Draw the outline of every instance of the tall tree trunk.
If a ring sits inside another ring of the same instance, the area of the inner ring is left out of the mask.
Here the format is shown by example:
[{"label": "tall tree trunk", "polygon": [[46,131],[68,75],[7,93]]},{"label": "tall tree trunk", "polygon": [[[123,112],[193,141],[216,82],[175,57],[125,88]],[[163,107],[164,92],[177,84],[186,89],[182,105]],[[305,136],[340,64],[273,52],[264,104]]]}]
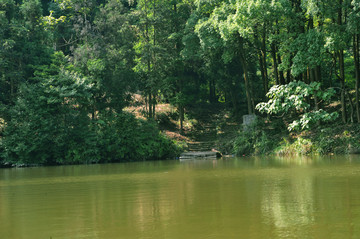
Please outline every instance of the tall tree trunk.
[{"label": "tall tree trunk", "polygon": [[[266,72],[266,63],[264,64],[264,59],[265,49],[263,46],[264,42],[263,40],[259,41],[256,40],[256,44],[259,45],[258,56],[260,70],[262,82],[263,84],[264,93],[266,94],[268,91],[266,75],[265,70]],[[261,38],[259,37],[257,32],[257,28],[255,28],[254,33],[255,40]],[[265,31],[263,31],[262,36],[263,37],[265,37]],[[265,61],[266,62],[266,59]]]},{"label": "tall tree trunk", "polygon": [[[185,114],[185,108],[184,104],[181,98],[181,101],[177,103],[177,107],[179,112],[180,130],[181,135],[184,131],[183,122],[184,122]],[[177,85],[178,87],[178,91],[181,95],[183,91],[183,80],[182,75],[183,77],[183,72],[176,71],[175,76],[178,77]],[[180,55],[180,50],[181,52],[180,45],[181,43],[178,41],[176,41],[175,45],[175,49],[178,55]],[[174,23],[174,32],[178,32],[179,30],[179,24],[177,18],[175,18]],[[174,11],[174,15],[177,16],[177,1],[174,1],[173,6]]]},{"label": "tall tree trunk", "polygon": [[152,95],[150,91],[148,95],[148,101],[149,103],[148,107],[149,105],[148,110],[148,117],[151,118],[153,117],[152,108],[153,110],[152,103]]},{"label": "tall tree trunk", "polygon": [[271,43],[271,52],[273,63],[273,72],[276,83],[278,85],[280,84],[278,71],[278,67],[276,53],[276,48],[275,43]]},{"label": "tall tree trunk", "polygon": [[345,99],[346,95],[345,88],[345,73],[344,58],[344,54],[343,50],[339,50],[338,52],[339,64],[340,75],[341,93],[341,103],[342,115],[342,119],[343,123],[346,123],[347,121],[346,101]]},{"label": "tall tree trunk", "polygon": [[147,51],[147,56],[146,60],[147,64],[147,89],[148,87],[146,94],[147,92],[148,102],[148,117],[151,118],[152,118],[153,114],[152,113],[153,106],[152,108],[152,97],[151,90],[152,92],[151,86],[152,84],[150,83],[151,79],[150,75],[151,71],[151,56],[150,58],[151,53],[149,45],[150,43],[149,28],[148,9],[148,2],[149,1],[145,0],[145,13],[146,17],[145,26],[145,35]]},{"label": "tall tree trunk", "polygon": [[[157,42],[156,39],[156,0],[153,0],[153,16],[154,20],[153,27],[153,47],[155,50],[156,42]],[[156,93],[153,93],[152,98],[152,118],[155,118],[156,108],[156,103],[157,105],[156,98]],[[156,71],[157,64],[156,59],[156,51],[154,50],[152,50],[152,53],[153,71]]]},{"label": "tall tree trunk", "polygon": [[263,62],[263,58],[262,53],[263,52],[259,51],[259,59],[260,71],[263,84],[264,93],[266,94],[268,91],[267,82],[265,74],[265,71],[264,67],[265,69]]},{"label": "tall tree trunk", "polygon": [[[309,69],[310,73],[310,76],[311,82],[316,82],[316,70],[314,69]],[[317,112],[319,109],[319,105],[318,98],[316,94],[318,92],[314,92],[314,107]]]},{"label": "tall tree trunk", "polygon": [[[346,123],[347,121],[346,102],[345,99],[345,74],[344,55],[344,51],[345,50],[341,49],[338,51],[339,65],[340,76],[341,92],[341,101],[342,115],[342,119],[343,123]],[[342,11],[343,10],[342,7],[343,0],[339,0],[338,16],[337,23],[340,27],[342,24],[342,20],[343,16]]]},{"label": "tall tree trunk", "polygon": [[[287,82],[285,82],[284,72],[280,70],[278,71],[279,73],[280,84],[283,85]],[[278,53],[277,55],[278,64],[279,66],[282,62],[281,57]]]},{"label": "tall tree trunk", "polygon": [[183,133],[184,132],[183,128],[184,116],[184,108],[182,104],[179,105],[179,110],[180,126],[180,133]]},{"label": "tall tree trunk", "polygon": [[261,50],[262,56],[262,62],[264,74],[264,90],[266,94],[269,90],[268,78],[267,65],[267,59],[266,42],[266,26],[264,23],[262,38]]},{"label": "tall tree trunk", "polygon": [[354,111],[354,106],[352,101],[351,96],[348,91],[345,91],[345,93],[347,96],[349,101],[350,107],[350,122],[353,123],[354,123],[354,117],[353,119]]},{"label": "tall tree trunk", "polygon": [[243,70],[243,75],[245,84],[246,96],[247,100],[248,114],[253,114],[254,112],[252,94],[252,92],[249,80],[250,80],[248,72],[248,68],[246,59],[246,55],[244,47],[244,41],[242,37],[240,37],[240,53],[241,51],[240,58],[240,62],[242,66]]},{"label": "tall tree trunk", "polygon": [[308,67],[307,69],[303,76],[303,82],[307,83],[305,84],[310,84],[310,72]]},{"label": "tall tree trunk", "polygon": [[316,71],[315,77],[316,81],[321,83],[322,81],[321,70],[321,66],[316,66],[315,73]]},{"label": "tall tree trunk", "polygon": [[288,85],[291,81],[291,70],[289,70],[291,69],[287,70],[286,77],[286,82]]},{"label": "tall tree trunk", "polygon": [[[261,39],[262,40],[256,43],[261,46],[258,52],[259,61],[260,71],[262,79],[264,92],[265,94],[267,93],[269,89],[268,84],[267,62],[266,57],[266,26],[265,22],[262,29]],[[259,38],[256,32],[255,33],[255,38],[257,39]]]},{"label": "tall tree trunk", "polygon": [[360,59],[359,54],[360,56],[359,47],[359,34],[354,34],[353,39],[353,50],[355,69],[356,84],[355,87],[355,95],[356,99],[355,104],[356,112],[357,122],[360,123],[360,117],[359,98],[359,94],[360,76],[360,64],[359,66]]},{"label": "tall tree trunk", "polygon": [[156,104],[157,106],[156,94],[154,94],[153,97],[153,108],[152,113],[154,119],[156,115]]},{"label": "tall tree trunk", "polygon": [[185,116],[185,107],[183,102],[183,98],[181,97],[185,97],[182,95],[183,89],[183,79],[181,77],[178,79],[178,83],[177,83],[179,88],[179,92],[181,96],[180,100],[177,103],[177,107],[179,112],[180,130],[181,135],[184,131],[183,130],[183,124]]}]

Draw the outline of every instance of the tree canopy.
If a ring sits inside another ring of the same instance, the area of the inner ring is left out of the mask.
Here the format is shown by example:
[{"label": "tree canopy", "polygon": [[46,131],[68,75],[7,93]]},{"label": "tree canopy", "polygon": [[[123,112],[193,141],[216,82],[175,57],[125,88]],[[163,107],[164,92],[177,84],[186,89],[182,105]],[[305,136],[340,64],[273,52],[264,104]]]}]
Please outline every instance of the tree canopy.
[{"label": "tree canopy", "polygon": [[[360,3],[355,0],[283,0],[279,1],[265,0],[136,0],[90,0],[86,1],[72,0],[0,0],[0,118],[2,123],[1,134],[1,156],[13,162],[32,162],[31,158],[37,157],[41,163],[60,163],[67,158],[85,157],[90,161],[98,161],[105,156],[98,152],[117,152],[111,160],[132,157],[113,146],[106,146],[105,142],[117,135],[123,135],[124,143],[117,142],[118,146],[127,144],[126,129],[121,124],[137,128],[147,127],[156,116],[156,104],[163,102],[172,103],[178,110],[181,129],[187,107],[198,102],[221,103],[227,105],[236,116],[256,113],[277,114],[290,113],[304,120],[291,125],[291,129],[308,128],[308,123],[319,119],[336,120],[346,123],[360,123],[359,91],[360,77]],[[146,116],[150,122],[139,122],[133,117],[123,112],[134,93],[141,94],[146,103]],[[324,108],[329,99],[339,103],[339,118]],[[165,142],[159,134],[155,142]],[[90,145],[95,150],[89,151]]]}]

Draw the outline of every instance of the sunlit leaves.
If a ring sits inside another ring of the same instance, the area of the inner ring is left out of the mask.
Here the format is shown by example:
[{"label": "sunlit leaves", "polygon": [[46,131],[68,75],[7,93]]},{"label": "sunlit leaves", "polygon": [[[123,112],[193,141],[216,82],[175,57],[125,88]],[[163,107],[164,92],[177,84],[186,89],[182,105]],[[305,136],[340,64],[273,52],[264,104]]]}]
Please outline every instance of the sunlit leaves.
[{"label": "sunlit leaves", "polygon": [[308,129],[313,124],[320,121],[325,122],[331,121],[337,118],[338,114],[336,113],[329,113],[321,109],[319,110],[312,110],[310,105],[307,99],[315,96],[322,101],[327,102],[335,95],[334,89],[322,90],[320,88],[320,83],[316,82],[309,84],[300,81],[298,82],[292,82],[286,85],[276,85],[271,88],[267,94],[269,101],[260,103],[255,107],[260,112],[270,114],[283,114],[296,113],[300,115],[300,119],[292,122],[288,128],[290,131],[295,129],[298,130]]},{"label": "sunlit leaves", "polygon": [[319,122],[329,122],[333,121],[337,119],[339,115],[338,112],[335,112],[329,113],[321,109],[319,109],[321,110],[308,112],[302,115],[301,116],[299,120],[296,120],[289,124],[288,129],[290,131],[297,130],[302,131],[300,130],[310,129],[311,126]]},{"label": "sunlit leaves", "polygon": [[50,12],[49,16],[45,16],[41,19],[43,19],[42,25],[43,24],[46,30],[48,30],[50,28],[54,28],[57,24],[65,22],[66,18],[66,16],[61,16],[58,18],[54,17],[53,15],[53,11],[50,11]]},{"label": "sunlit leaves", "polygon": [[347,24],[347,30],[352,33],[356,33],[359,34],[360,32],[360,20],[359,22],[360,16],[360,1],[356,0],[352,0],[351,4],[351,8],[348,19]]}]

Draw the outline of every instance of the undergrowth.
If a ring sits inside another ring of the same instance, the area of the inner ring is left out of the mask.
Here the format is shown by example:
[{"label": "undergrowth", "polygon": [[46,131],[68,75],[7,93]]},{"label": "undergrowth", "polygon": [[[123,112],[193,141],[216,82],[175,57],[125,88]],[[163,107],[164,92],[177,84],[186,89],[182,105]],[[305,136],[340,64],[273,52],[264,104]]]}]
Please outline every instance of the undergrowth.
[{"label": "undergrowth", "polygon": [[272,123],[272,127],[271,131],[268,126],[264,124],[264,121],[259,120],[250,128],[252,129],[246,131],[242,130],[231,142],[232,146],[232,153],[239,156],[248,155],[262,155],[266,154],[285,155],[316,155],[341,154],[360,153],[360,125],[347,125],[333,124],[319,127],[313,130],[304,131],[290,134],[282,129],[285,128],[279,125],[275,126]]}]

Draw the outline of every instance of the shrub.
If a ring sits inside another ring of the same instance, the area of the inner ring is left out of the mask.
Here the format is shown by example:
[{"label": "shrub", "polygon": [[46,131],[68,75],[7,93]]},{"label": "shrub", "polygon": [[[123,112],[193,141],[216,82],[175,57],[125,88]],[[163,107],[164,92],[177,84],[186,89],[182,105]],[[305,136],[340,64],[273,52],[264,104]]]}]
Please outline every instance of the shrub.
[{"label": "shrub", "polygon": [[300,155],[317,154],[318,150],[314,143],[309,139],[301,138],[303,137],[297,137],[292,143],[288,140],[284,139],[283,140],[279,147],[275,149],[275,153],[279,155]]},{"label": "shrub", "polygon": [[136,119],[132,114],[121,113],[123,114],[111,114],[104,118],[98,128],[101,153],[101,161],[110,162],[126,160],[153,160],[174,157],[178,152],[177,147],[159,131],[155,123],[150,121],[140,120]]},{"label": "shrub", "polygon": [[264,126],[262,121],[258,120],[249,130],[245,131],[241,131],[235,140],[233,146],[233,150],[236,155],[266,154],[271,153],[274,148],[277,144],[273,137],[269,136],[271,134],[264,130]]}]

